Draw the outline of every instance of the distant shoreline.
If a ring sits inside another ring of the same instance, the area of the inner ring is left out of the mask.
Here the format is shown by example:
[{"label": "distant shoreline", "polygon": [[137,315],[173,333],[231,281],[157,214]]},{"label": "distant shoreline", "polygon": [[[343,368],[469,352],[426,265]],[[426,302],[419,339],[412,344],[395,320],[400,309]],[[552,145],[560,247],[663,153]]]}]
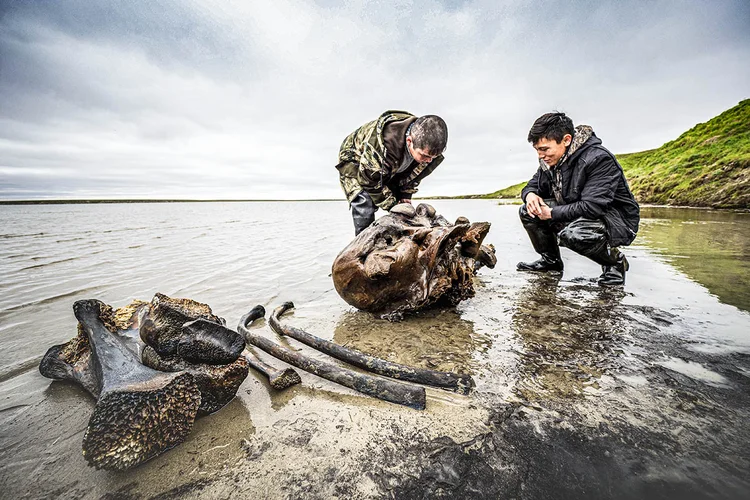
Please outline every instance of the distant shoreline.
[{"label": "distant shoreline", "polygon": [[[54,199],[32,200],[0,200],[0,205],[34,205],[57,204],[124,204],[131,203],[135,204],[142,203],[225,203],[242,202],[246,203],[267,202],[329,202],[338,201],[345,202],[345,198],[338,198],[336,199],[205,199],[99,199],[74,199],[68,200]],[[414,201],[422,200],[471,199],[472,194],[468,196],[451,196],[453,197],[440,196],[421,198],[415,198]]]},{"label": "distant shoreline", "polygon": [[0,200],[0,205],[33,205],[56,204],[115,204],[138,203],[214,203],[219,202],[223,203],[230,202],[295,202],[318,201],[346,201],[342,199],[243,199],[239,200],[231,199],[210,199],[206,200],[198,199],[93,199],[89,200],[85,199],[76,199],[72,200]]},{"label": "distant shoreline", "polygon": [[[236,202],[251,203],[278,202],[282,203],[307,202],[344,202],[344,199],[305,199],[285,200],[281,199],[241,200],[225,200],[221,199],[207,200],[182,200],[178,199],[170,200],[155,199],[151,200],[142,199],[124,200],[100,200],[0,200],[0,206],[7,205],[54,205],[77,204],[129,204],[168,203],[231,203]],[[467,196],[441,196],[413,199],[417,201],[437,200],[441,201],[464,200],[475,200],[494,201],[501,205],[518,205],[523,203],[519,198],[480,198],[473,195]],[[641,203],[640,207],[653,207],[683,209],[694,209],[737,212],[742,213],[750,213],[750,208],[720,208],[700,206]]]}]

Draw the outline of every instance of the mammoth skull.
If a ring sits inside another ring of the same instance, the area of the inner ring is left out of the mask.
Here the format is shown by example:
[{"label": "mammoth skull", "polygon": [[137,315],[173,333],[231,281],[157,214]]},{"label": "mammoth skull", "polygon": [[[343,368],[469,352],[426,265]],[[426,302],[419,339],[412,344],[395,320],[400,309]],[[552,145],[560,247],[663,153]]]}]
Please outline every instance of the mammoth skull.
[{"label": "mammoth skull", "polygon": [[483,265],[493,268],[496,262],[494,247],[481,244],[491,225],[487,222],[470,223],[465,217],[459,217],[453,225],[437,213],[431,205],[421,204],[415,208],[408,204],[401,204],[393,208],[390,213],[380,218],[356,237],[336,258],[333,265],[332,276],[336,290],[345,301],[358,309],[381,313],[387,317],[397,317],[405,312],[414,311],[435,304],[454,305],[474,294],[472,279],[477,269]]}]

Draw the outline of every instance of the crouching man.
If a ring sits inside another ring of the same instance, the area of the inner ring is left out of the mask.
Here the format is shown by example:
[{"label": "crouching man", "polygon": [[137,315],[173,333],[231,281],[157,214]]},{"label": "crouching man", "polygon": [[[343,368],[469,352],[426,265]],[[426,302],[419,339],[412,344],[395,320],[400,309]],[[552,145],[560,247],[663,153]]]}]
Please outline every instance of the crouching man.
[{"label": "crouching man", "polygon": [[447,127],[442,118],[432,115],[418,117],[404,111],[386,111],[378,118],[361,126],[344,139],[339,151],[339,162],[336,167],[339,171],[340,183],[350,205],[356,236],[374,221],[376,211],[380,208],[387,211],[398,203],[411,203],[411,199],[421,181],[440,165],[447,142]]},{"label": "crouching man", "polygon": [[617,247],[629,245],[635,238],[639,224],[639,207],[630,190],[622,169],[612,153],[603,147],[590,126],[582,125],[574,127],[572,120],[563,113],[548,113],[536,119],[527,138],[539,155],[539,168],[522,192],[523,205],[520,209],[520,218],[535,250],[542,257],[534,262],[519,262],[516,269],[523,271],[562,272],[563,266],[558,245],[564,246],[600,264],[603,271],[597,282],[601,285],[623,285],[629,265],[625,256]]}]

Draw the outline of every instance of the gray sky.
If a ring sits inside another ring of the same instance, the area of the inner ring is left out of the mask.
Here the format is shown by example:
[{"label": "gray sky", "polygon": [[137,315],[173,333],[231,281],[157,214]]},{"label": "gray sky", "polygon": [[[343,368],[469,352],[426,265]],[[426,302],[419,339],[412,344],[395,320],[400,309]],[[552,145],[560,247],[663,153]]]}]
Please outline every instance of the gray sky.
[{"label": "gray sky", "polygon": [[529,178],[536,168],[535,153],[525,139],[534,118],[553,109],[567,112],[577,124],[588,123],[615,154],[654,148],[750,96],[750,1],[668,1],[360,1],[96,0],[66,1],[0,0],[0,199],[83,198],[342,198],[335,166],[340,143],[349,132],[390,108],[443,116],[450,130],[445,163],[423,182],[418,196],[486,193]]}]

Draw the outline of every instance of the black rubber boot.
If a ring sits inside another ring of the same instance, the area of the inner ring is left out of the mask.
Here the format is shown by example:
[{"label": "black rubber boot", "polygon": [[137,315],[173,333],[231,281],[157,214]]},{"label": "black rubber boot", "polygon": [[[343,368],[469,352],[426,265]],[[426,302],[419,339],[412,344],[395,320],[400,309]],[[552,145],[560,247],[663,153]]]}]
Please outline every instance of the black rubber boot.
[{"label": "black rubber boot", "polygon": [[519,213],[522,223],[536,252],[541,255],[541,259],[531,262],[519,262],[516,269],[520,271],[557,272],[563,271],[563,263],[560,257],[560,252],[556,235],[549,221],[543,221],[528,214],[525,205],[520,208]]},{"label": "black rubber boot", "polygon": [[371,198],[366,192],[362,191],[352,200],[351,205],[352,216],[355,229],[355,236],[371,225],[374,221],[377,208]]},{"label": "black rubber boot", "polygon": [[522,271],[553,272],[563,272],[563,264],[558,251],[557,255],[547,253],[543,253],[540,259],[532,262],[519,262],[517,265],[517,270]]},{"label": "black rubber boot", "polygon": [[625,275],[629,268],[629,264],[624,254],[623,254],[616,249],[612,249],[618,254],[616,264],[609,266],[602,266],[603,273],[600,276],[597,283],[604,286],[617,285],[624,285],[625,281]]}]

